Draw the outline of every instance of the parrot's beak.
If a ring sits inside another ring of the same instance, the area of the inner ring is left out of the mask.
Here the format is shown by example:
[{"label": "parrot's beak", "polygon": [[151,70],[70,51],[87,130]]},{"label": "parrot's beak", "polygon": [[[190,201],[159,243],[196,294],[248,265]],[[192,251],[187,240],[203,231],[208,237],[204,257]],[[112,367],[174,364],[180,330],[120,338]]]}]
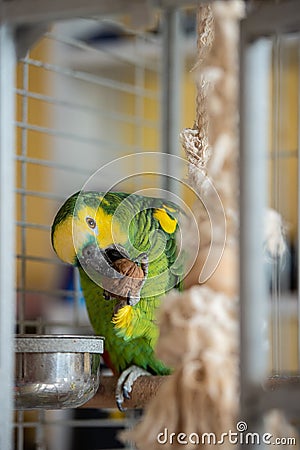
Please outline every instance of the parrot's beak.
[{"label": "parrot's beak", "polygon": [[120,245],[113,244],[103,249],[100,248],[96,242],[85,245],[81,251],[81,256],[78,257],[79,262],[85,266],[105,275],[108,269],[107,266],[111,267],[116,261],[120,259],[125,258],[129,259],[129,256],[126,250]]},{"label": "parrot's beak", "polygon": [[102,251],[96,243],[92,243],[87,245],[82,249],[81,254],[78,258],[79,262],[82,267],[88,274],[99,275],[109,275],[111,268],[110,264],[104,251]]},{"label": "parrot's beak", "polygon": [[110,264],[112,264],[116,261],[123,258],[130,259],[130,257],[128,253],[123,246],[114,244],[103,249],[103,253],[104,253],[107,260]]},{"label": "parrot's beak", "polygon": [[148,255],[145,253],[140,254],[137,260],[131,260],[123,247],[118,245],[113,245],[101,250],[96,243],[90,243],[83,248],[79,260],[81,266],[93,281],[103,288],[103,296],[106,300],[115,299],[120,300],[119,307],[123,307],[124,305],[135,306],[140,300],[140,292],[146,280],[148,273]]}]

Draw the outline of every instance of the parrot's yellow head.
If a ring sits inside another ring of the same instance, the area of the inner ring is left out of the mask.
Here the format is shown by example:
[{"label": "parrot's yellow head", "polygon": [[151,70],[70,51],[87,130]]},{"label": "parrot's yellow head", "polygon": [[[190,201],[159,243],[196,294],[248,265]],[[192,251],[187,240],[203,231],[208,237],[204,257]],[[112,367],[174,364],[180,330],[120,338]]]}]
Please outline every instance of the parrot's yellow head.
[{"label": "parrot's yellow head", "polygon": [[121,223],[114,219],[114,212],[117,206],[115,199],[110,193],[104,196],[97,192],[80,192],[73,195],[65,201],[57,213],[52,226],[51,238],[53,247],[56,253],[61,260],[72,265],[76,265],[83,249],[88,245],[96,242],[101,249],[106,247],[116,242],[122,244],[126,242],[127,238],[126,230],[123,230]]}]

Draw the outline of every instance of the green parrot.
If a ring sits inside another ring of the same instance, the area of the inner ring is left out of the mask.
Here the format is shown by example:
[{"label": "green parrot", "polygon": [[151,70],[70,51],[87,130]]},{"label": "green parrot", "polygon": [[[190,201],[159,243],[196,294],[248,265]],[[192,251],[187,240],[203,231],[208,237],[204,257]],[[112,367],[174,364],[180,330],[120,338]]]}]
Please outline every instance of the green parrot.
[{"label": "green parrot", "polygon": [[182,210],[173,203],[162,199],[118,192],[107,192],[81,191],[68,198],[57,213],[52,226],[51,235],[52,245],[56,253],[61,260],[78,268],[81,286],[91,324],[96,335],[105,336],[105,352],[103,357],[106,364],[119,377],[116,390],[116,401],[119,409],[123,410],[124,398],[129,398],[133,383],[139,375],[165,375],[171,372],[156,356],[154,351],[159,332],[156,320],[156,313],[164,294],[173,288],[181,289],[184,269],[184,259],[178,239],[179,221]]}]

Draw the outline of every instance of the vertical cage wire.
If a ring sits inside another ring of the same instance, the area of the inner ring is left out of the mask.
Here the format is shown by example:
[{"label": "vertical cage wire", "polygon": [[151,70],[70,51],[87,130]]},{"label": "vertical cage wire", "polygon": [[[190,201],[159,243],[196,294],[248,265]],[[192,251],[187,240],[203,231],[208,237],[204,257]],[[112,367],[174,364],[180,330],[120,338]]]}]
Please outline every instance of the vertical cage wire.
[{"label": "vertical cage wire", "polygon": [[[21,194],[21,222],[26,223],[26,195],[25,193],[27,184],[27,166],[26,162],[27,152],[27,129],[25,128],[21,130],[21,155],[23,159],[21,163],[21,180],[20,184],[24,194]],[[21,290],[18,304],[20,323],[20,327],[19,331],[21,334],[25,332],[24,324],[23,323],[25,315],[25,301],[26,279],[26,264],[21,264],[20,286]],[[22,67],[22,88],[24,92],[29,92],[29,67],[25,60]],[[21,101],[21,119],[23,123],[28,123],[28,97],[24,94]],[[21,243],[20,250],[22,255],[26,258],[26,227],[21,227]]]},{"label": "vertical cage wire", "polygon": [[[273,113],[273,126],[272,135],[274,157],[273,158],[273,179],[272,188],[274,200],[273,200],[275,210],[279,205],[279,185],[280,181],[279,170],[280,146],[279,137],[279,127],[281,116],[280,112],[281,94],[281,77],[282,73],[281,54],[281,39],[279,35],[274,38],[273,49],[274,60],[273,79],[273,89],[272,96],[274,100]],[[277,259],[273,265],[272,274],[272,340],[272,366],[275,373],[279,374],[281,365],[281,344],[280,340],[281,336],[280,305],[280,298],[279,294],[280,288],[280,283],[278,262]]]},{"label": "vertical cage wire", "polygon": [[[163,22],[163,61],[161,99],[162,105],[162,129],[163,127],[161,146],[162,144],[162,151],[168,154],[179,154],[178,136],[180,131],[180,116],[179,112],[181,108],[181,95],[179,87],[181,83],[182,65],[182,51],[181,44],[182,32],[180,24],[181,19],[180,10],[171,6],[164,11]],[[164,177],[163,188],[167,191],[171,191],[179,194],[174,178],[180,178],[180,174],[176,170],[175,165],[167,159],[163,159],[166,161],[165,173],[170,176]]]},{"label": "vertical cage wire", "polygon": [[[134,83],[141,88],[145,85],[145,68],[142,64],[134,68]],[[137,151],[139,151],[143,144],[143,132],[141,127],[135,127],[134,134],[134,144]],[[143,117],[144,110],[144,106],[142,97],[136,95],[135,99],[134,110],[136,117]],[[138,36],[135,43],[136,48],[138,49],[139,42],[140,38]],[[138,189],[141,187],[141,182],[135,184],[135,188]],[[136,171],[138,168],[136,166]]]},{"label": "vertical cage wire", "polygon": [[264,325],[267,321],[267,288],[264,274],[263,253],[263,220],[266,203],[267,188],[266,183],[266,153],[268,145],[268,114],[269,110],[268,97],[268,89],[271,45],[268,39],[259,39],[249,45],[243,39],[246,37],[242,34],[242,41],[243,49],[241,67],[241,124],[240,195],[240,286],[241,308],[241,370],[242,414],[251,421],[251,412],[248,408],[252,397],[267,373],[267,353],[264,343]]},{"label": "vertical cage wire", "polygon": [[[20,292],[17,298],[17,307],[19,322],[18,333],[23,334],[27,331],[24,322],[25,317],[26,275],[27,266],[25,262],[27,254],[26,247],[27,234],[25,225],[20,229],[20,253],[24,258],[21,264],[19,279]],[[20,163],[20,187],[23,192],[20,196],[20,215],[19,219],[21,223],[25,224],[26,220],[27,200],[26,196],[27,178],[27,165],[26,161],[27,155],[27,129],[25,128],[20,131],[20,152],[22,160]],[[16,441],[19,449],[24,447],[24,435],[22,425],[24,421],[24,412],[19,410],[16,414],[16,418],[18,426],[16,428]],[[29,68],[25,60],[20,69],[20,76],[22,89],[24,93],[29,92]],[[26,94],[21,97],[20,112],[21,120],[24,124],[28,122],[28,98]]]},{"label": "vertical cage wire", "polygon": [[298,372],[300,372],[300,36],[298,36],[297,43],[297,55],[298,83],[297,85],[299,94],[297,99],[298,113],[298,118],[297,123],[298,127],[297,140],[297,149],[296,151],[297,155],[297,236],[295,258],[297,262],[297,270],[295,271],[297,278],[297,300],[298,298],[297,307],[297,312],[298,334]]},{"label": "vertical cage wire", "polygon": [[[161,114],[160,110],[162,63],[162,44],[159,30],[154,33],[134,30],[122,20],[103,20],[95,17],[73,23],[55,24],[33,50],[19,63],[19,74],[16,89],[18,111],[16,123],[17,129],[17,151],[15,156],[18,175],[16,181],[17,215],[17,250],[18,282],[17,286],[18,304],[17,332],[52,333],[92,333],[83,304],[77,271],[72,271],[58,261],[50,247],[50,226],[56,211],[66,197],[81,188],[96,168],[115,158],[139,151],[160,151],[161,134],[168,131],[160,128]],[[105,418],[82,419],[73,410],[56,412],[44,411],[30,413],[19,411],[15,417],[15,450],[25,450],[31,433],[38,450],[57,448],[58,443],[53,443],[49,437],[52,432],[66,436],[65,446],[71,445],[71,430],[111,428],[116,429],[132,425],[137,417],[106,414]],[[121,29],[122,38],[118,40],[116,45],[103,42],[95,44],[84,37],[67,31],[79,25],[85,28],[110,25]],[[143,188],[145,181],[139,178],[133,188]],[[110,180],[109,170],[102,182],[104,187]],[[37,313],[29,313],[33,304],[38,307]],[[193,110],[190,118],[186,118],[187,124],[192,122]],[[192,76],[190,82],[193,87]]]}]

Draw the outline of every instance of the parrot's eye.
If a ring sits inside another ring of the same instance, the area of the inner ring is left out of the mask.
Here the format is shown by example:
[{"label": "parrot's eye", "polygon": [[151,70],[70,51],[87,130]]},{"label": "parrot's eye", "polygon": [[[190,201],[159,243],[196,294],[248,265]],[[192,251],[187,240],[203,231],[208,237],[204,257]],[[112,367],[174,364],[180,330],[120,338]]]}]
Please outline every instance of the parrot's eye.
[{"label": "parrot's eye", "polygon": [[93,218],[89,217],[86,217],[86,222],[91,229],[95,229],[96,227],[96,222]]}]

